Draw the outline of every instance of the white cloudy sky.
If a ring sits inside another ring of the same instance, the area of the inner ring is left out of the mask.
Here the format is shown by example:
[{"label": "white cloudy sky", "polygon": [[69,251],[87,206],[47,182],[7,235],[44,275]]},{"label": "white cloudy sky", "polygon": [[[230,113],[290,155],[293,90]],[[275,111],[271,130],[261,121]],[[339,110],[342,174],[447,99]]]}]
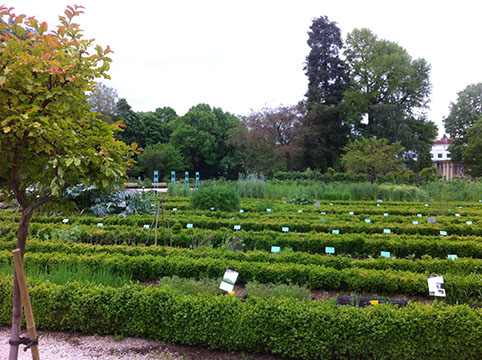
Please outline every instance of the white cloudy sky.
[{"label": "white cloudy sky", "polygon": [[307,89],[307,79],[302,69],[309,49],[306,43],[308,30],[313,18],[324,15],[337,22],[344,36],[355,28],[367,27],[380,37],[396,42],[405,48],[413,58],[423,57],[432,65],[431,80],[433,86],[429,119],[442,126],[442,118],[447,115],[450,102],[456,101],[457,93],[469,84],[482,82],[482,27],[481,23],[482,5],[481,0],[407,0],[403,1],[371,0],[299,0],[295,1],[271,0],[216,1],[204,0],[140,0],[136,1],[88,0],[61,1],[11,0],[4,5],[15,7],[17,14],[35,15],[38,20],[47,21],[50,27],[57,24],[58,15],[63,13],[66,5],[78,4],[87,7],[79,21],[87,36],[103,46],[109,45],[115,52],[110,73],[112,80],[105,83],[117,90],[120,97],[125,98],[135,111],[150,111],[158,107],[171,106],[181,116],[192,106],[203,102],[238,115],[245,115],[264,106],[292,105],[302,99]]}]

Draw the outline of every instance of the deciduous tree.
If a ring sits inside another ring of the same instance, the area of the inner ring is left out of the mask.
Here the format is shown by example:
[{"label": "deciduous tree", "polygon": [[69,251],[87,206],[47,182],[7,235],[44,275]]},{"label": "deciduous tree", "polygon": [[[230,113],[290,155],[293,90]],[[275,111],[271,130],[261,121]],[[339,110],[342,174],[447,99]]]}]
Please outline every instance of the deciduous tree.
[{"label": "deciduous tree", "polygon": [[452,139],[449,149],[452,160],[461,161],[462,159],[464,148],[464,144],[468,144],[468,130],[474,125],[476,121],[482,117],[482,83],[468,85],[466,88],[458,93],[457,102],[450,105],[450,113],[443,121],[446,130],[450,135]]},{"label": "deciduous tree", "polygon": [[116,90],[101,83],[97,83],[93,92],[89,95],[88,102],[90,106],[90,110],[100,114],[99,117],[103,120],[109,123],[113,123],[115,110],[118,99],[117,91]]},{"label": "deciduous tree", "polygon": [[467,132],[467,146],[463,149],[462,159],[463,163],[469,166],[469,173],[472,177],[477,178],[482,177],[482,115],[473,125]]},{"label": "deciduous tree", "polygon": [[[15,199],[23,210],[18,229],[17,247],[24,255],[31,217],[41,206],[58,198],[68,187],[79,183],[94,184],[100,187],[108,187],[124,176],[127,167],[131,165],[129,158],[136,149],[113,139],[113,133],[120,124],[111,125],[101,120],[89,109],[86,93],[93,90],[96,77],[108,78],[106,73],[109,68],[109,48],[93,47],[93,41],[84,39],[78,25],[73,20],[82,12],[79,6],[67,7],[56,29],[49,32],[46,23],[24,15],[15,15],[12,10],[0,5],[0,67],[2,71],[0,78],[0,176],[8,181],[4,192],[9,200]],[[13,291],[12,340],[18,340],[21,316],[21,302],[17,279],[15,274]],[[18,346],[11,345],[9,360],[17,359]],[[26,26],[33,28],[32,32],[26,33]]]},{"label": "deciduous tree", "polygon": [[387,140],[383,138],[379,139],[373,138],[361,138],[349,143],[344,149],[346,153],[343,156],[342,161],[348,173],[353,174],[365,173],[372,183],[376,181],[377,175],[386,175],[390,173],[399,174],[404,170],[402,165],[404,161],[403,154],[405,150],[399,143],[388,144]]}]

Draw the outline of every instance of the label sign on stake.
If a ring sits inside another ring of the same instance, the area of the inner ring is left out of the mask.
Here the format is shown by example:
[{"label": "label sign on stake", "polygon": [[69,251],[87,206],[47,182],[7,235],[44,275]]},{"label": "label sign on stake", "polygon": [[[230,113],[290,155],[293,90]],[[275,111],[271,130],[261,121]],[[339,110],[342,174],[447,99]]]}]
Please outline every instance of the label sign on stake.
[{"label": "label sign on stake", "polygon": [[69,219],[65,218],[67,219],[63,219],[62,221],[65,225],[66,224],[69,222]]},{"label": "label sign on stake", "polygon": [[219,288],[227,292],[231,292],[234,290],[234,286],[236,281],[239,274],[238,272],[228,269],[227,268],[224,275],[220,285]]},{"label": "label sign on stake", "polygon": [[391,232],[391,230],[389,229],[385,229],[383,230],[384,234],[390,234]]},{"label": "label sign on stake", "polygon": [[271,248],[271,252],[274,253],[279,253],[280,251],[280,247],[278,246],[272,246]]},{"label": "label sign on stake", "polygon": [[237,230],[235,231],[240,230],[241,230],[241,225],[234,225],[234,230]]},{"label": "label sign on stake", "polygon": [[322,212],[319,214],[326,215],[326,212]]},{"label": "label sign on stake", "polygon": [[385,216],[389,216],[389,214],[387,213],[382,214]]},{"label": "label sign on stake", "polygon": [[428,205],[430,204],[425,204],[426,207],[430,206]]},{"label": "label sign on stake", "polygon": [[173,208],[172,211],[177,211],[177,208]]},{"label": "label sign on stake", "polygon": [[146,224],[143,226],[145,229],[149,229],[150,227],[150,225]]},{"label": "label sign on stake", "polygon": [[413,226],[414,225],[418,225],[420,223],[417,221],[412,221]]},{"label": "label sign on stake", "polygon": [[193,224],[190,223],[186,225],[186,228],[193,228]]},{"label": "label sign on stake", "polygon": [[289,232],[289,227],[282,227],[282,232]]},{"label": "label sign on stake", "polygon": [[298,213],[302,213],[304,211],[302,210],[298,210]]},{"label": "label sign on stake", "polygon": [[271,212],[273,210],[271,208],[267,208],[266,210],[267,212]]},{"label": "label sign on stake", "polygon": [[216,209],[213,207],[211,207],[210,210],[213,211]]},{"label": "label sign on stake", "polygon": [[436,223],[436,217],[428,217],[428,223]]},{"label": "label sign on stake", "polygon": [[390,258],[391,256],[390,252],[386,251],[381,251],[381,256],[386,258]]},{"label": "label sign on stake", "polygon": [[444,283],[443,276],[433,275],[428,275],[428,277],[427,282],[428,280],[429,295],[432,296],[446,297],[445,287]]},{"label": "label sign on stake", "polygon": [[239,213],[244,213],[244,211],[245,210],[241,209],[240,208]]},{"label": "label sign on stake", "polygon": [[325,253],[328,254],[335,254],[335,248],[333,247],[325,247]]},{"label": "label sign on stake", "polygon": [[355,212],[351,211],[350,210],[349,215],[354,215],[354,213]]},{"label": "label sign on stake", "polygon": [[460,217],[460,214],[458,213],[455,214],[456,217]]},{"label": "label sign on stake", "polygon": [[320,203],[314,203],[315,208],[316,207],[320,207]]},{"label": "label sign on stake", "polygon": [[453,260],[455,260],[459,257],[455,254],[449,254],[448,257],[448,259]]},{"label": "label sign on stake", "polygon": [[380,207],[380,204],[377,204],[377,207]]},{"label": "label sign on stake", "polygon": [[468,225],[472,225],[472,221],[466,221],[467,226]]},{"label": "label sign on stake", "polygon": [[417,214],[417,217],[422,217],[422,214],[418,213],[420,214]]},{"label": "label sign on stake", "polygon": [[377,199],[378,204],[379,203],[383,203],[383,200],[381,199]]},{"label": "label sign on stake", "polygon": [[332,229],[332,234],[339,234],[339,230],[338,229],[334,229],[333,231]]},{"label": "label sign on stake", "polygon": [[97,223],[97,227],[103,227],[103,223]]},{"label": "label sign on stake", "polygon": [[371,223],[371,220],[369,219],[365,219],[366,224],[367,223]]},{"label": "label sign on stake", "polygon": [[322,222],[327,221],[323,218],[321,218],[321,221],[324,221]]},{"label": "label sign on stake", "polygon": [[440,231],[440,235],[443,236],[447,236],[447,231]]}]

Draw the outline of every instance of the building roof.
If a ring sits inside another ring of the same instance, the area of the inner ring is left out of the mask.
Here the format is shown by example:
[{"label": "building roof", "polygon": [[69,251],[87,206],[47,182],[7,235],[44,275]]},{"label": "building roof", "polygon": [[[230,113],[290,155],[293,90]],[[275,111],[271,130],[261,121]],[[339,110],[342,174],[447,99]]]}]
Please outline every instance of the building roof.
[{"label": "building roof", "polygon": [[444,135],[440,140],[436,140],[434,143],[434,145],[450,145],[450,139],[447,138],[445,134]]}]

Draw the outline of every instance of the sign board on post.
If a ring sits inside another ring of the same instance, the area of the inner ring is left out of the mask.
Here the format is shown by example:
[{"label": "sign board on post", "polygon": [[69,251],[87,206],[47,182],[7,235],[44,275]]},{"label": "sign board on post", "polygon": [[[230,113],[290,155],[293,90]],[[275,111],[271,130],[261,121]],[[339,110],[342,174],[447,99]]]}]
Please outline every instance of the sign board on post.
[{"label": "sign board on post", "polygon": [[472,221],[466,221],[467,226],[468,225],[472,225],[473,224]]},{"label": "sign board on post", "polygon": [[241,225],[234,225],[234,230],[236,231],[241,230]]},{"label": "sign board on post", "polygon": [[185,183],[188,184],[189,182],[189,172],[187,171],[185,171]]},{"label": "sign board on post", "polygon": [[391,232],[391,230],[389,229],[384,229],[383,233],[384,231],[384,234],[390,234]]},{"label": "sign board on post", "polygon": [[416,215],[418,216],[416,217],[422,217],[422,214],[420,213]]},{"label": "sign board on post", "polygon": [[242,209],[239,210],[240,213],[244,213],[244,210]]},{"label": "sign board on post", "polygon": [[65,225],[66,224],[69,222],[69,219],[65,218],[67,219],[63,219],[62,221]]},{"label": "sign board on post", "polygon": [[271,246],[271,252],[274,253],[279,253],[280,251],[280,247],[278,246]]},{"label": "sign board on post", "polygon": [[354,215],[354,213],[355,212],[351,211],[350,210],[349,215]]},{"label": "sign board on post", "polygon": [[418,225],[420,223],[417,221],[412,221],[413,226],[414,225]]},{"label": "sign board on post", "polygon": [[219,288],[227,292],[231,292],[234,290],[234,286],[236,281],[239,274],[238,272],[228,269],[227,268],[224,275],[220,285]]},{"label": "sign board on post", "polygon": [[447,231],[440,231],[440,235],[443,236],[447,236]]},{"label": "sign board on post", "polygon": [[97,223],[97,227],[103,227],[103,223]]},{"label": "sign board on post", "polygon": [[289,232],[289,227],[282,227],[282,232]]},{"label": "sign board on post", "polygon": [[389,216],[389,214],[387,213],[382,214],[385,216]]},{"label": "sign board on post", "polygon": [[188,223],[186,226],[186,228],[193,228],[193,224],[192,223]]},{"label": "sign board on post", "polygon": [[142,226],[146,229],[149,229],[150,227],[150,225],[146,224]]},{"label": "sign board on post", "polygon": [[325,247],[325,253],[328,254],[335,254],[335,248],[333,247]]},{"label": "sign board on post", "polygon": [[381,256],[386,258],[390,258],[391,256],[390,252],[386,251],[381,251]]},{"label": "sign board on post", "polygon": [[371,223],[371,220],[369,219],[365,219],[366,224],[367,223]]},{"label": "sign board on post", "polygon": [[159,182],[159,178],[158,171],[154,171],[153,182],[157,183]]},{"label": "sign board on post", "polygon": [[428,277],[427,282],[428,280],[429,295],[432,296],[446,297],[445,287],[444,283],[443,276],[433,275],[428,275]]},{"label": "sign board on post", "polygon": [[175,182],[176,180],[176,178],[175,171],[171,171],[171,182]]},{"label": "sign board on post", "polygon": [[338,229],[334,229],[333,231],[332,229],[332,234],[339,234],[339,230]]},{"label": "sign board on post", "polygon": [[449,254],[448,257],[448,259],[453,260],[455,260],[459,257],[455,254]]},{"label": "sign board on post", "polygon": [[428,223],[436,223],[436,217],[428,217]]},{"label": "sign board on post", "polygon": [[195,173],[196,181],[197,182],[201,181],[200,180],[200,173],[198,172]]}]

